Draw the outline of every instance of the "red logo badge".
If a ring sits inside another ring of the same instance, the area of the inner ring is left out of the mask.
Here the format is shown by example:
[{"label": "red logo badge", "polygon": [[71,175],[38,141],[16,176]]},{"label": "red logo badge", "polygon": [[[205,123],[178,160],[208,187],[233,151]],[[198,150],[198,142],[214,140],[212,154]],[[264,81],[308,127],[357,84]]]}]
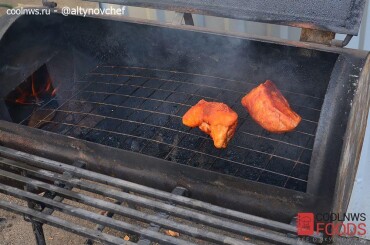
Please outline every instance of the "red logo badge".
[{"label": "red logo badge", "polygon": [[297,231],[298,235],[308,236],[314,234],[314,214],[312,213],[298,213],[297,226]]}]

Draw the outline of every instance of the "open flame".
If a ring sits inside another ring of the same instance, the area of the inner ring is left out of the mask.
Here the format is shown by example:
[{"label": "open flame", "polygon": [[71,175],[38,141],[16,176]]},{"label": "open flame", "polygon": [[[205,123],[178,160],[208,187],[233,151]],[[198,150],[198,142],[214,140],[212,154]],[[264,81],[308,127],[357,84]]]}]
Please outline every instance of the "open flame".
[{"label": "open flame", "polygon": [[54,97],[56,94],[56,89],[53,88],[52,85],[51,79],[49,77],[45,85],[44,86],[40,86],[37,82],[35,78],[35,75],[31,75],[31,90],[24,90],[24,88],[18,87],[17,89],[19,93],[19,97],[17,98],[16,98],[15,102],[19,104],[35,104],[39,105],[43,103],[45,97]]},{"label": "open flame", "polygon": [[58,89],[53,87],[52,82],[48,75],[46,81],[40,81],[34,73],[23,83],[17,87],[13,96],[16,98],[12,100],[17,104],[30,105],[42,105],[45,100],[50,100],[51,98],[55,97]]},{"label": "open flame", "polygon": [[44,65],[35,71],[15,88],[15,89],[8,93],[5,98],[5,103],[12,121],[12,122],[26,124],[32,127],[38,127],[42,125],[41,120],[44,119],[50,120],[55,116],[46,110],[38,110],[43,106],[47,105],[50,108],[57,105],[59,101],[52,99],[57,96],[58,88],[52,80],[46,65]]}]

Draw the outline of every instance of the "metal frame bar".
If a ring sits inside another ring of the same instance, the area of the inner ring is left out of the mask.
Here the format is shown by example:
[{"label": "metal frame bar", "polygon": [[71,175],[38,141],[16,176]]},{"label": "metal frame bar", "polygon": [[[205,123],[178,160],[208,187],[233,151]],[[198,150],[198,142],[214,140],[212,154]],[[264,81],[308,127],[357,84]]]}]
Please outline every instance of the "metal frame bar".
[{"label": "metal frame bar", "polygon": [[172,21],[172,24],[176,25],[180,25],[182,24],[182,20],[184,20],[185,25],[189,25],[194,26],[194,21],[191,13],[186,13],[176,12],[174,17]]},{"label": "metal frame bar", "polygon": [[[296,244],[296,239],[257,229],[233,222],[240,222],[251,224],[285,233],[296,233],[296,228],[290,225],[234,211],[184,197],[107,176],[69,165],[6,148],[0,146],[0,155],[13,160],[0,162],[20,171],[26,171],[31,176],[44,179],[57,181],[77,188],[113,198],[121,202],[134,203],[140,206],[164,211],[169,214],[187,219],[195,220],[209,226],[228,231],[241,235],[281,244]],[[0,170],[0,176],[19,182],[26,183],[34,187],[52,191],[63,197],[128,217],[156,224],[162,227],[207,240],[218,243],[249,244],[229,237],[221,236],[215,233],[203,231],[162,218],[155,215],[144,215],[138,211],[67,190],[63,188],[7,171]],[[138,234],[144,233],[151,240],[171,244],[176,240],[176,244],[181,244],[180,240],[169,237],[163,237],[147,229],[143,230],[121,222],[77,208],[24,191],[15,188],[0,184],[1,191],[22,199],[29,200],[46,205],[48,207],[111,227],[115,229]],[[83,180],[64,176],[53,171],[59,172],[72,171],[76,177],[131,191],[138,194],[162,200],[158,202],[146,198],[104,187],[94,183],[87,182]],[[199,213],[198,210],[204,212],[209,212],[215,215],[232,220],[229,221]],[[193,211],[162,202],[169,202],[197,210]],[[320,240],[320,235],[314,237]]]},{"label": "metal frame bar", "polygon": [[[148,236],[150,236],[153,241],[159,242],[162,244],[178,244],[182,245],[191,244],[186,241],[183,241],[154,232],[147,229],[143,229],[133,225],[116,220],[100,215],[94,213],[83,209],[74,207],[63,203],[57,202],[53,200],[41,197],[39,195],[24,191],[20,190],[16,188],[0,184],[0,191],[18,198],[26,200],[31,200],[40,203],[42,203],[49,207],[64,213],[67,214],[101,224],[105,226],[110,227],[119,231],[127,232],[136,234],[140,234],[144,233]],[[106,205],[110,203],[102,201],[100,201]],[[100,208],[104,208],[104,206],[100,206]],[[86,195],[86,199],[88,198]],[[6,173],[9,174],[10,172]]]},{"label": "metal frame bar", "polygon": [[[171,193],[175,195],[183,196],[187,196],[188,195],[188,191],[184,188],[180,187],[176,187]],[[151,245],[152,243],[152,241],[144,236],[143,238],[142,236],[138,242],[138,245]],[[168,219],[170,216],[170,214],[163,212],[159,212],[155,215],[159,218]],[[150,223],[150,225],[149,229],[153,230],[154,231],[160,231],[161,227],[160,225],[154,223]],[[166,202],[166,204],[170,204],[175,205],[170,202]]]},{"label": "metal frame bar", "polygon": [[31,217],[39,222],[53,226],[71,232],[99,241],[101,241],[107,244],[118,245],[125,244],[129,245],[133,245],[133,243],[125,241],[122,239],[106,234],[98,232],[92,229],[90,229],[74,224],[65,221],[61,219],[54,216],[44,214],[35,210],[21,206],[2,200],[0,200],[0,207],[4,209],[15,213],[27,215]]},{"label": "metal frame bar", "polygon": [[[94,230],[102,232],[106,227],[106,226],[99,224],[97,224],[94,229]],[[86,240],[84,244],[87,245],[92,245],[94,244],[94,240],[93,240],[89,238],[87,239]],[[109,218],[112,218],[114,216],[114,212],[107,212],[103,215]],[[116,205],[120,205],[123,203],[120,201],[115,201],[114,204]]]},{"label": "metal frame bar", "polygon": [[[0,176],[29,185],[29,186],[54,192],[59,196],[117,214],[154,224],[166,228],[219,244],[251,244],[248,242],[239,240],[207,231],[201,231],[195,228],[177,223],[155,215],[142,214],[138,211],[94,198],[34,179],[31,176],[49,180],[53,180],[71,187],[75,187],[95,193],[111,197],[121,202],[134,203],[140,206],[153,208],[165,211],[169,214],[197,221],[216,228],[229,231],[238,234],[280,244],[296,244],[296,239],[272,232],[268,232],[225,220],[167,204],[111,189],[68,176],[55,173],[51,171],[64,172],[73,172],[76,177],[111,185],[120,188],[175,204],[179,204],[202,211],[210,212],[235,221],[256,224],[262,227],[271,228],[275,230],[292,233],[297,231],[293,226],[222,208],[185,197],[177,195],[177,193],[171,194],[118,179],[110,177],[72,166],[12,150],[0,146],[0,155],[13,160],[0,160],[0,162],[22,172],[27,171],[29,178],[21,175],[0,169]],[[2,184],[0,184],[0,191],[18,198],[44,205],[49,208],[56,210],[78,217],[96,222],[101,225],[111,227],[117,230],[143,235],[152,241],[161,242],[161,244],[192,244],[175,238],[162,235],[151,229],[141,229],[132,225],[100,215],[25,191]],[[44,223],[52,220],[49,214],[19,207],[10,207],[6,202],[0,202],[1,207],[12,211],[29,215],[38,222]],[[61,226],[61,222],[54,219],[53,224]],[[27,163],[19,163],[24,162],[25,156],[32,161]],[[40,167],[52,170],[37,169]],[[96,235],[89,238],[96,239]],[[320,235],[315,238],[320,239]]]},{"label": "metal frame bar", "polygon": [[[123,180],[111,177],[101,174],[78,168],[58,162],[26,153],[6,148],[0,146],[0,156],[6,157],[13,160],[21,161],[40,168],[45,168],[59,172],[64,170],[73,172],[77,177],[84,178],[94,181],[111,185],[120,188],[151,197],[159,198],[163,200],[169,200],[174,203],[188,207],[197,209],[201,211],[209,211],[222,217],[235,219],[241,222],[245,222],[258,225],[267,228],[280,231],[283,230],[289,232],[296,232],[296,228],[279,222],[274,222],[270,220],[220,207],[203,202],[176,195],[170,194],[169,193]],[[82,182],[78,180],[72,180],[71,184],[76,185]],[[124,193],[119,193],[120,198],[127,195]],[[175,207],[168,206],[169,210],[163,210],[166,211],[170,211]],[[60,176],[59,176],[62,181],[68,181]],[[54,178],[57,176],[53,175],[49,176]],[[166,206],[162,206],[162,211]],[[110,195],[114,195],[113,191]]]}]

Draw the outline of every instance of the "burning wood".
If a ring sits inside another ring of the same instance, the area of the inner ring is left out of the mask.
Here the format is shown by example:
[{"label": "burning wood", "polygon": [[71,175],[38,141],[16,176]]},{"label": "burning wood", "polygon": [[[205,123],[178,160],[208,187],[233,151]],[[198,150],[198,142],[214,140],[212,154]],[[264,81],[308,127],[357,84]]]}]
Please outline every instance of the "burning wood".
[{"label": "burning wood", "polygon": [[48,72],[46,65],[41,67],[26,79],[18,86],[14,90],[8,94],[5,100],[9,109],[11,116],[17,122],[22,122],[22,120],[28,120],[28,126],[35,127],[40,127],[44,124],[53,119],[55,115],[55,112],[48,111],[44,110],[39,110],[41,106],[45,105],[47,103],[55,97],[58,89],[53,87],[53,82]]},{"label": "burning wood", "polygon": [[41,106],[47,98],[49,100],[56,95],[57,89],[53,88],[51,79],[48,77],[46,82],[38,81],[35,74],[32,74],[26,81],[16,88],[15,93],[15,98],[14,102],[18,104],[31,105],[36,105]]}]

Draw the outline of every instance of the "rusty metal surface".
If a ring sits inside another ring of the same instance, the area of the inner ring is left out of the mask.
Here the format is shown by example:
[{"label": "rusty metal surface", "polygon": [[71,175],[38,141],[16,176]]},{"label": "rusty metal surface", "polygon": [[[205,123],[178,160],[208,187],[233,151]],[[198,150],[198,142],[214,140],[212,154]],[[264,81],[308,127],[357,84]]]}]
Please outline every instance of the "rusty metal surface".
[{"label": "rusty metal surface", "polygon": [[357,35],[358,33],[365,3],[365,0],[348,0],[344,1],[336,0],[329,1],[313,0],[298,0],[294,1],[288,0],[275,1],[267,0],[243,0],[245,1],[235,0],[228,1],[218,0],[213,1],[205,0],[158,0],[154,1],[150,0],[90,0],[88,1],[111,3],[132,6],[146,7],[158,9],[163,9],[181,12],[200,14],[252,21],[270,23],[330,31],[341,33]]},{"label": "rusty metal surface", "polygon": [[322,31],[318,30],[307,29],[303,28],[301,32],[300,41],[317,43],[321,43],[324,44],[329,45],[331,42],[335,37],[335,33],[326,31]]},{"label": "rusty metal surface", "polygon": [[[336,65],[333,70],[330,83],[326,92],[325,99],[320,116],[321,120],[326,117],[326,120],[319,124],[316,134],[321,136],[315,138],[315,144],[313,156],[311,162],[324,163],[312,165],[309,173],[310,187],[307,191],[309,193],[315,193],[323,198],[327,198],[328,196],[325,190],[330,189],[334,189],[337,183],[334,179],[337,173],[340,175],[341,181],[347,181],[347,174],[341,175],[340,170],[343,160],[342,156],[345,145],[344,136],[357,131],[361,128],[353,128],[353,123],[350,122],[350,116],[354,110],[353,106],[356,99],[356,91],[358,90],[360,73],[365,64],[365,61],[354,60],[351,56],[341,55],[338,59]],[[361,115],[367,113],[368,109],[365,105],[361,109],[361,113],[358,109],[356,114]],[[332,151],[337,147],[341,147],[342,151]],[[336,194],[333,197],[333,203],[335,203]],[[324,182],[326,189],[322,188]],[[355,165],[354,161],[349,165]],[[334,143],[324,143],[324,141]],[[363,132],[361,137],[365,136]],[[361,133],[357,136],[360,138]]]},{"label": "rusty metal surface", "polygon": [[336,192],[336,199],[334,202],[334,212],[346,212],[352,192],[360,158],[364,139],[370,105],[370,56],[369,55],[360,75],[357,82],[358,86],[355,99],[354,99],[346,134],[344,139],[344,143],[340,166],[337,179]]}]

